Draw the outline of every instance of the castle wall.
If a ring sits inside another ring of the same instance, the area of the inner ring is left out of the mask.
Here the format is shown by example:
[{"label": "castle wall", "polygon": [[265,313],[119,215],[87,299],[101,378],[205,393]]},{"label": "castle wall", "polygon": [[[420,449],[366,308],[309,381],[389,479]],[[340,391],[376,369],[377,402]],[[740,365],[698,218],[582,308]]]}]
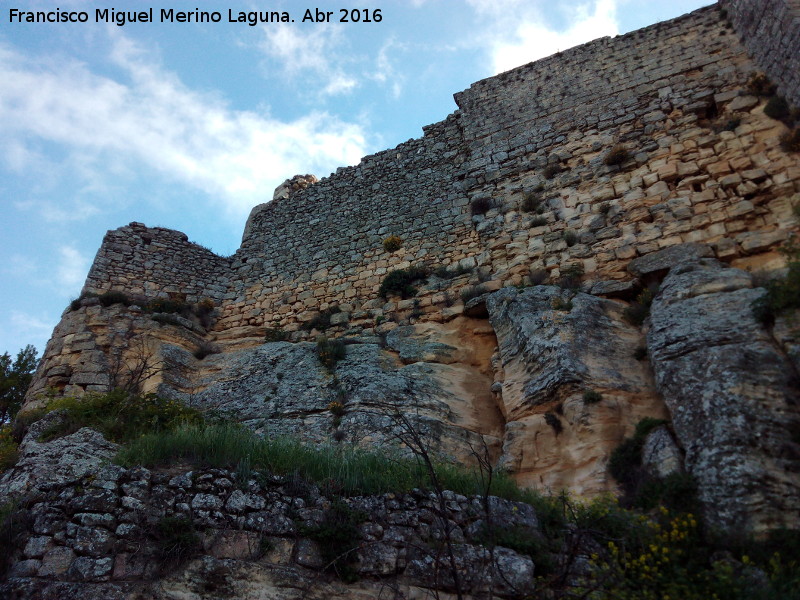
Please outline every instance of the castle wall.
[{"label": "castle wall", "polygon": [[761,69],[765,71],[778,86],[779,92],[784,95],[796,106],[800,106],[800,0],[720,0],[720,6],[725,9],[727,16],[739,34],[749,53]]},{"label": "castle wall", "polygon": [[227,290],[230,273],[230,259],[218,256],[206,248],[189,241],[187,236],[180,232],[158,227],[147,227],[140,223],[133,222],[127,226],[107,232],[85,282],[83,293],[101,293],[111,290],[119,290],[134,295],[144,295],[149,298],[178,296],[193,304],[204,298],[210,298],[219,303]]},{"label": "castle wall", "polygon": [[[557,278],[567,266],[580,265],[589,281],[627,280],[627,261],[664,247],[685,242],[709,242],[719,258],[750,266],[750,256],[767,254],[787,238],[792,226],[791,205],[800,189],[800,160],[778,147],[784,125],[763,115],[764,100],[747,94],[746,81],[756,67],[721,11],[714,6],[616,38],[603,38],[474,84],[455,96],[459,109],[442,122],[426,127],[424,136],[371,156],[289,197],[259,206],[252,214],[240,250],[230,259],[220,258],[187,241],[183,234],[136,224],[109,233],[87,279],[86,292],[114,288],[150,295],[186,294],[189,301],[210,296],[222,306],[215,330],[221,332],[244,326],[297,328],[320,311],[337,305],[339,331],[372,329],[384,317],[403,319],[411,313],[439,319],[465,286],[488,281],[489,287],[526,283],[534,270]],[[433,282],[415,300],[381,299],[377,292],[387,272],[413,264],[470,268],[472,273],[449,282]],[[785,28],[785,37],[772,41],[781,48],[791,48],[794,22],[785,23],[791,3],[772,0],[765,6]],[[725,3],[733,26],[744,27],[751,6],[732,1]],[[604,164],[609,150],[621,144],[630,157],[619,165]],[[387,253],[381,242],[391,234],[403,238],[402,249]],[[492,207],[484,214],[472,215],[471,201],[488,198]],[[747,39],[766,48],[771,38],[760,29]],[[539,210],[527,213],[522,204],[531,195]]]}]

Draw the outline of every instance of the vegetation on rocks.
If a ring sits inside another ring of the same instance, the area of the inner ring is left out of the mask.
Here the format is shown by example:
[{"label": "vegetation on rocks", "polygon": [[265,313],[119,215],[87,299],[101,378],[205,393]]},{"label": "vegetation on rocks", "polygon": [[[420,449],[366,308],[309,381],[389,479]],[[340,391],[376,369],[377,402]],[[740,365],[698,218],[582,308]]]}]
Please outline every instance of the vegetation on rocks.
[{"label": "vegetation on rocks", "polygon": [[772,324],[777,316],[789,310],[800,308],[800,242],[794,239],[781,249],[788,259],[786,274],[770,281],[765,285],[765,294],[753,303],[753,313],[758,321],[767,325]]},{"label": "vegetation on rocks", "polygon": [[0,424],[5,423],[14,418],[21,406],[26,392],[30,384],[37,365],[37,351],[32,345],[28,345],[19,351],[13,360],[7,352],[0,355]]},{"label": "vegetation on rocks", "polygon": [[317,354],[321,363],[330,370],[333,370],[338,362],[346,357],[346,347],[343,341],[338,339],[330,339],[322,336],[317,342]]},{"label": "vegetation on rocks", "polygon": [[384,239],[382,243],[384,250],[391,253],[395,252],[401,248],[403,244],[403,239],[396,235],[391,235]]},{"label": "vegetation on rocks", "polygon": [[87,394],[82,397],[62,397],[50,401],[44,409],[27,412],[22,416],[23,423],[33,422],[48,412],[59,410],[64,414],[63,418],[50,429],[42,434],[42,442],[73,433],[83,427],[89,427],[102,433],[108,440],[118,443],[126,443],[146,433],[155,432],[163,433],[172,430],[185,423],[201,423],[204,419],[200,412],[177,401],[163,398],[153,394],[138,395],[118,389],[106,394]]},{"label": "vegetation on rocks", "polygon": [[398,295],[404,298],[408,298],[417,294],[417,290],[412,284],[427,277],[429,272],[423,267],[413,265],[405,269],[398,269],[389,272],[384,279],[379,289],[379,296],[386,298],[391,295]]}]

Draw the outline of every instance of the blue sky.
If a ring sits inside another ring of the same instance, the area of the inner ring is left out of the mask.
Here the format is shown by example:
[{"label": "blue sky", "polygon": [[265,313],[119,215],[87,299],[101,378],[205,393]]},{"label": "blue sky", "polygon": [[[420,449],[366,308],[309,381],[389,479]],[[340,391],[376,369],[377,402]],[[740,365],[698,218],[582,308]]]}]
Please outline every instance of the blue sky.
[{"label": "blue sky", "polygon": [[[236,252],[250,207],[270,199],[275,186],[296,173],[314,173],[320,178],[365,156],[422,135],[422,126],[441,120],[456,109],[452,96],[473,82],[598,37],[623,33],[712,4],[707,0],[674,0],[668,3],[649,0],[450,0],[271,2],[263,5],[247,0],[234,4],[200,0],[193,2],[0,1],[0,351],[14,352],[29,342],[42,351],[65,306],[77,296],[105,231],[136,221],[177,229],[221,255]],[[94,22],[95,9],[142,10],[153,7],[157,21],[160,9],[219,11],[221,23],[133,23],[122,26]],[[301,23],[305,8],[333,11],[337,22],[340,8],[381,9],[381,23]],[[51,11],[88,11],[88,23],[9,23],[9,9]],[[295,23],[252,26],[226,23],[229,8],[234,11],[287,10]]]}]

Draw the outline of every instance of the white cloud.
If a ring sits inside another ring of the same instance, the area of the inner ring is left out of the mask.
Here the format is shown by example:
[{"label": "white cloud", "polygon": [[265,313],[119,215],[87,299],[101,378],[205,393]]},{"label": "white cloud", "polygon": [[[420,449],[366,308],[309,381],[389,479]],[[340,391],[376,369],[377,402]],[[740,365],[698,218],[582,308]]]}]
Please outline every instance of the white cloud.
[{"label": "white cloud", "polygon": [[273,188],[291,174],[313,172],[324,175],[340,165],[355,164],[365,153],[365,133],[359,125],[344,122],[323,112],[312,112],[287,123],[262,112],[233,110],[218,96],[190,89],[124,35],[114,32],[110,58],[130,80],[124,82],[93,73],[83,64],[73,60],[32,59],[0,43],[0,135],[5,140],[0,149],[4,161],[18,169],[24,166],[25,157],[34,156],[32,146],[43,143],[56,147],[65,156],[58,165],[81,180],[79,211],[69,211],[87,218],[105,185],[111,185],[115,173],[140,173],[142,165],[171,181],[194,188],[222,201],[232,215],[241,218],[254,205],[271,197]]},{"label": "white cloud", "polygon": [[38,269],[37,261],[28,256],[17,254],[13,254],[2,264],[2,272],[13,276],[24,277],[29,279],[32,278]]},{"label": "white cloud", "polygon": [[502,72],[601,37],[617,35],[620,31],[616,15],[619,0],[590,0],[550,3],[525,0],[468,0],[469,4],[486,26],[483,34],[476,42],[487,49],[493,74]]},{"label": "white cloud", "polygon": [[88,271],[90,262],[88,258],[82,254],[75,248],[69,245],[64,245],[59,248],[58,252],[59,256],[59,260],[57,268],[57,275],[60,288],[67,290],[72,293],[77,289],[81,287]]},{"label": "white cloud", "polygon": [[277,61],[285,76],[289,78],[300,78],[304,86],[313,89],[318,89],[323,95],[336,95],[350,92],[358,86],[358,81],[343,71],[340,65],[348,60],[338,49],[344,42],[341,28],[330,25],[318,25],[304,34],[296,25],[282,24],[277,26],[261,27],[264,37],[259,46],[266,56]]},{"label": "white cloud", "polygon": [[11,323],[14,328],[21,333],[26,333],[32,336],[39,336],[44,335],[48,337],[54,328],[53,320],[46,317],[37,317],[21,311],[13,310],[11,313]]},{"label": "white cloud", "polygon": [[537,21],[527,21],[519,23],[513,36],[509,39],[497,39],[491,48],[494,72],[499,73],[600,37],[617,35],[619,30],[616,20],[616,0],[596,0],[592,5],[584,4],[575,7],[570,13],[567,20],[571,25],[565,31],[557,31],[547,27],[544,23]]}]

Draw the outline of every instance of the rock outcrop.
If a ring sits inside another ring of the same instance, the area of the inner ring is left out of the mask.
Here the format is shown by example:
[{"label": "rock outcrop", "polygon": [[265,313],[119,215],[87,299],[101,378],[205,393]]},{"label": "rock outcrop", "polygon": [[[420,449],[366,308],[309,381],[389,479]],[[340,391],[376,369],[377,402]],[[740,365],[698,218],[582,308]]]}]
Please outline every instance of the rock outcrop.
[{"label": "rock outcrop", "polygon": [[728,530],[762,531],[786,526],[795,527],[800,520],[800,446],[795,435],[800,428],[799,394],[796,368],[764,326],[755,320],[752,305],[765,291],[753,286],[751,274],[728,267],[713,259],[700,259],[679,263],[671,268],[652,305],[647,341],[659,392],[671,412],[673,427],[686,454],[685,467],[698,481],[700,500],[712,525]]},{"label": "rock outcrop", "polygon": [[[634,425],[644,417],[662,418],[667,415],[646,364],[635,359],[633,354],[644,342],[641,332],[623,319],[623,303],[549,286],[538,286],[520,291],[509,287],[488,296],[487,303],[490,319],[498,339],[498,364],[502,383],[499,394],[506,425],[501,463],[525,485],[556,491],[566,488],[588,496],[616,489],[616,484],[608,477],[606,465],[609,454],[632,430]],[[591,392],[600,394],[598,401],[594,401]]]}]

